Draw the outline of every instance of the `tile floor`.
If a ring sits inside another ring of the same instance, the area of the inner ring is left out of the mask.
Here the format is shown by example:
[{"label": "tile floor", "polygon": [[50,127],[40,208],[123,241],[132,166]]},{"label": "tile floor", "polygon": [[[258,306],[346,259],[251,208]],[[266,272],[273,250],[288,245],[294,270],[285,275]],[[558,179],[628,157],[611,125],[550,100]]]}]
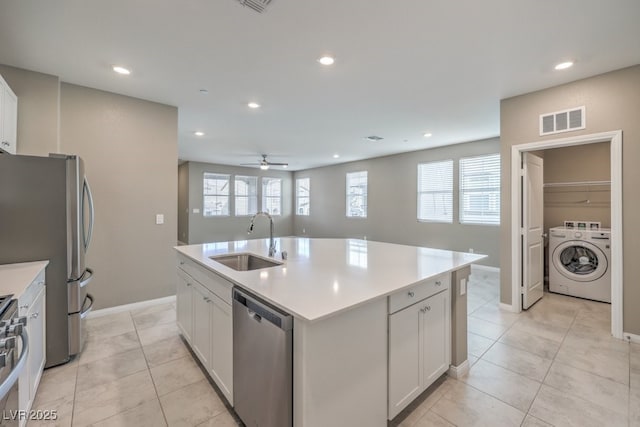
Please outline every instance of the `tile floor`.
[{"label": "tile floor", "polygon": [[[468,298],[469,361],[472,365],[468,375],[458,380],[444,376],[390,424],[396,426],[640,426],[640,346],[612,339],[609,335],[610,305],[597,303],[553,294],[548,294],[528,312],[517,314],[501,311],[498,305],[498,278],[496,274],[480,271],[471,276]],[[173,303],[92,319],[88,323],[89,337],[86,349],[77,361],[45,371],[33,409],[58,410],[59,420],[48,425],[71,426],[235,426],[236,422],[207,380],[178,335]],[[40,422],[31,422],[28,426],[39,426]]]}]

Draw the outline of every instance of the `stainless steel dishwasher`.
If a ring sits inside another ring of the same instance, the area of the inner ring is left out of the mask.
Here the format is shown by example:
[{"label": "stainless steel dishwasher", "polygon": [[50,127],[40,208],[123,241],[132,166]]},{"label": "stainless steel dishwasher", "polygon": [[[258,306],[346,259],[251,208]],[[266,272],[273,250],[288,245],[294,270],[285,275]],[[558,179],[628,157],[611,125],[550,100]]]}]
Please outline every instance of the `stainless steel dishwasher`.
[{"label": "stainless steel dishwasher", "polygon": [[293,425],[293,374],[292,363],[293,317],[272,306],[241,289],[233,288],[233,370],[234,408],[237,414],[247,427],[289,427]]}]

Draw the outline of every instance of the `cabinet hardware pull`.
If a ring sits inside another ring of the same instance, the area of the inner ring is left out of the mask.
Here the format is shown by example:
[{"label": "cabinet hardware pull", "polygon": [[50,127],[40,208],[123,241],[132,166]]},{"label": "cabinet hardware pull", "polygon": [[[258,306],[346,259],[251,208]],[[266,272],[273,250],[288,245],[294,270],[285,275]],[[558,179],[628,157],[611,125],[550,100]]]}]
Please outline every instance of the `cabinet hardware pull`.
[{"label": "cabinet hardware pull", "polygon": [[39,314],[39,312],[36,312],[32,314],[31,317],[31,318],[36,319],[34,318],[38,318]]},{"label": "cabinet hardware pull", "polygon": [[2,141],[2,145],[4,146],[8,146],[10,145],[9,142],[5,141]]},{"label": "cabinet hardware pull", "polygon": [[431,307],[429,306],[427,306],[425,307],[427,311],[430,311]]},{"label": "cabinet hardware pull", "polygon": [[183,265],[186,263],[184,261],[179,261],[181,262],[178,264]]},{"label": "cabinet hardware pull", "polygon": [[442,282],[441,281],[437,281],[436,280],[435,285],[440,286],[442,285]]},{"label": "cabinet hardware pull", "polygon": [[191,283],[187,283],[188,288],[189,287],[193,285]]},{"label": "cabinet hardware pull", "polygon": [[409,297],[414,297],[414,295],[415,295],[413,291],[409,291],[408,294]]},{"label": "cabinet hardware pull", "polygon": [[208,303],[209,301],[210,303],[211,299],[207,297],[203,297],[203,300]]},{"label": "cabinet hardware pull", "polygon": [[36,284],[38,285],[41,286],[39,285],[44,285],[45,282],[44,281],[40,281]]},{"label": "cabinet hardware pull", "polygon": [[26,304],[19,307],[21,309],[27,309],[30,307],[28,306],[30,305]]}]

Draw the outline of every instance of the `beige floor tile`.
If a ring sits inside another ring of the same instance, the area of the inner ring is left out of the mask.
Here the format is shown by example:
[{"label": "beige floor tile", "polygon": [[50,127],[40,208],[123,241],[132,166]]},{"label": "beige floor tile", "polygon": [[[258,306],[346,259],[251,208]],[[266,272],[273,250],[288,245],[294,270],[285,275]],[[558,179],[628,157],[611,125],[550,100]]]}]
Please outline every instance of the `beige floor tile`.
[{"label": "beige floor tile", "polygon": [[557,361],[601,376],[629,386],[629,354],[627,345],[627,352],[606,348],[591,340],[585,339],[576,339],[568,338],[562,345],[555,359]]},{"label": "beige floor tile", "polygon": [[137,330],[141,330],[159,325],[175,323],[176,319],[176,312],[173,307],[169,306],[163,310],[133,316],[134,323]]},{"label": "beige floor tile", "polygon": [[497,342],[483,355],[482,359],[539,382],[542,382],[553,360],[543,358],[535,354]]},{"label": "beige floor tile", "polygon": [[200,381],[205,378],[203,373],[200,368],[193,359],[191,355],[175,360],[156,366],[151,368],[151,373],[158,395],[162,396],[189,385]]},{"label": "beige floor tile", "polygon": [[546,359],[553,359],[560,348],[561,343],[556,341],[551,340],[519,330],[515,330],[512,326],[499,340],[501,343],[530,352]]},{"label": "beige floor tile", "polygon": [[415,425],[417,421],[450,389],[452,380],[445,375],[441,377],[402,411],[390,424],[393,426],[398,425],[402,427],[409,427]]},{"label": "beige floor tile", "polygon": [[480,360],[479,358],[473,355],[469,354],[468,353],[467,358],[468,362],[470,367],[474,365],[478,360]]},{"label": "beige floor tile", "polygon": [[145,402],[156,398],[156,394],[151,377],[148,371],[144,371],[103,384],[76,394],[73,426],[82,426],[101,421],[134,408]]},{"label": "beige floor tile", "polygon": [[167,362],[185,357],[190,355],[185,344],[179,336],[174,336],[150,344],[143,347],[144,354],[148,363],[151,367],[160,365]]},{"label": "beige floor tile", "polygon": [[88,363],[81,363],[78,369],[77,386],[78,393],[83,391],[115,380],[147,369],[147,364],[143,353],[140,347],[136,349],[117,354]]},{"label": "beige floor tile", "polygon": [[143,346],[172,337],[180,335],[179,330],[175,322],[160,325],[153,327],[138,330],[138,334],[140,341]]},{"label": "beige floor tile", "polygon": [[226,411],[224,404],[217,395],[210,384],[206,379],[202,380],[179,389],[160,397],[160,401],[169,425],[178,427],[185,426],[196,426]]},{"label": "beige floor tile", "polygon": [[630,426],[640,426],[640,388],[630,389],[629,406],[629,418]]},{"label": "beige floor tile", "polygon": [[460,379],[462,381],[526,413],[534,399],[540,387],[540,383],[483,360],[482,358],[471,368],[468,374]]},{"label": "beige floor tile", "polygon": [[509,312],[500,308],[498,303],[494,303],[488,302],[473,312],[472,317],[477,318],[507,327],[512,326],[519,318],[521,314]]},{"label": "beige floor tile", "polygon": [[105,338],[93,337],[89,336],[84,349],[79,358],[79,364],[85,364],[133,349],[140,348],[140,343],[135,331],[111,337]]},{"label": "beige floor tile", "polygon": [[467,336],[468,340],[467,347],[468,345],[468,353],[476,357],[480,357],[492,346],[495,341],[469,332]]},{"label": "beige floor tile", "polygon": [[515,330],[537,336],[551,341],[562,342],[569,328],[545,322],[546,321],[531,318],[531,317],[524,316],[514,324],[510,330],[511,331]]},{"label": "beige floor tile", "polygon": [[87,331],[90,337],[95,337],[106,338],[134,331],[135,329],[133,321],[129,312],[124,312],[105,316],[90,318],[87,321]]},{"label": "beige floor tile", "polygon": [[132,317],[136,317],[144,315],[158,312],[175,310],[175,306],[171,303],[164,303],[162,304],[157,304],[142,308],[141,309],[131,310],[130,313]]},{"label": "beige floor tile", "polygon": [[95,427],[127,427],[131,426],[140,427],[158,427],[167,426],[159,400],[156,398],[145,402],[133,408],[91,425]]},{"label": "beige floor tile", "polygon": [[529,413],[537,418],[556,426],[578,427],[627,426],[628,422],[627,418],[614,411],[592,403],[580,398],[555,389],[543,384],[531,408]]},{"label": "beige floor tile", "polygon": [[35,420],[26,422],[28,427],[39,427],[43,426],[54,427],[70,427],[72,423],[72,416],[74,399],[74,395],[71,394],[52,401],[47,402],[43,404],[35,404],[39,402],[34,402],[32,410],[37,411],[45,411],[52,415],[55,413],[54,419],[48,420]]},{"label": "beige floor tile", "polygon": [[67,397],[73,399],[75,391],[78,368],[77,362],[69,365],[63,365],[56,367],[50,368],[44,371],[35,397],[34,405],[38,407],[43,407],[48,403]]},{"label": "beige floor tile", "polygon": [[556,361],[555,360],[544,382],[545,384],[561,391],[574,395],[598,405],[600,405],[615,411],[627,417],[628,413],[629,397],[629,388],[624,385]]},{"label": "beige floor tile", "polygon": [[214,417],[207,420],[202,423],[197,425],[197,427],[235,427],[240,425],[228,411],[225,411]]},{"label": "beige floor tile", "polygon": [[552,425],[530,415],[527,415],[521,427],[553,427]]},{"label": "beige floor tile", "polygon": [[432,411],[428,411],[426,414],[421,417],[415,425],[415,427],[455,427],[455,425],[449,422],[443,418]]},{"label": "beige floor tile", "polygon": [[542,322],[556,326],[565,330],[571,326],[576,316],[576,312],[561,310],[553,306],[549,305],[536,304],[535,306],[527,310],[522,313],[523,317],[530,319],[537,322]]},{"label": "beige floor tile", "polygon": [[448,392],[433,406],[432,411],[456,426],[489,426],[494,427],[519,426],[524,418],[525,414],[503,402],[466,384],[456,381]]},{"label": "beige floor tile", "polygon": [[493,340],[497,340],[508,328],[508,327],[471,316],[469,316],[467,324],[468,332],[470,332]]}]

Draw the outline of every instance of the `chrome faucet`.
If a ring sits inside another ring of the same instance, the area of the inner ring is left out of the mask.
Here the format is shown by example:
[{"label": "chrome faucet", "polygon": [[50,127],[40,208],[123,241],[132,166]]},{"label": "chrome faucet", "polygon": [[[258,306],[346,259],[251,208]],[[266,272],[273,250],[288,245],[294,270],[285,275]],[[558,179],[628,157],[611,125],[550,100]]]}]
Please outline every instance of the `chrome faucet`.
[{"label": "chrome faucet", "polygon": [[274,224],[272,216],[266,212],[262,211],[256,213],[251,219],[250,224],[247,230],[247,233],[250,234],[253,232],[255,219],[259,216],[265,216],[269,219],[270,223],[270,232],[269,251],[268,253],[269,257],[275,257],[276,249],[273,234],[274,228]]}]

